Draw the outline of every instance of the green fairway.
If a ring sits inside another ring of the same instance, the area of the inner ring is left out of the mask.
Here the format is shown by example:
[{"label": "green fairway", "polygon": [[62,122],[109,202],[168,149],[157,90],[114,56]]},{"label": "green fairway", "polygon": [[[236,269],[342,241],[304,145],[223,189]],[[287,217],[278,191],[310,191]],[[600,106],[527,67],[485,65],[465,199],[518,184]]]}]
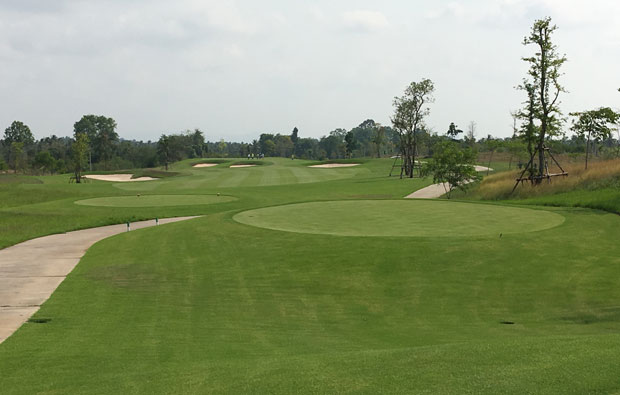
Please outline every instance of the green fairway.
[{"label": "green fairway", "polygon": [[264,208],[242,212],[234,216],[235,220],[241,223],[269,229],[293,232],[350,236],[407,236],[430,237],[464,237],[532,232],[551,228],[560,225],[565,217],[551,212],[511,207],[451,202],[414,200],[410,201],[374,201],[354,201],[314,202]]},{"label": "green fairway", "polygon": [[0,345],[0,394],[62,393],[129,394],[156,393],[349,393],[516,394],[533,393],[556,394],[619,393],[620,375],[620,216],[584,208],[521,206],[436,200],[404,200],[400,199],[433,180],[387,178],[393,159],[369,160],[351,169],[307,169],[308,161],[269,159],[270,165],[229,170],[230,161],[208,169],[191,169],[192,160],[176,164],[171,169],[180,174],[158,182],[68,184],[67,176],[27,177],[27,182],[0,183],[0,248],[41,235],[94,226],[168,216],[198,215],[202,218],[120,234],[95,244],[31,321]]},{"label": "green fairway", "polygon": [[229,196],[205,195],[138,195],[134,196],[123,196],[95,198],[76,201],[75,203],[80,205],[93,206],[118,207],[151,207],[174,206],[200,205],[222,203],[237,200],[235,197]]}]

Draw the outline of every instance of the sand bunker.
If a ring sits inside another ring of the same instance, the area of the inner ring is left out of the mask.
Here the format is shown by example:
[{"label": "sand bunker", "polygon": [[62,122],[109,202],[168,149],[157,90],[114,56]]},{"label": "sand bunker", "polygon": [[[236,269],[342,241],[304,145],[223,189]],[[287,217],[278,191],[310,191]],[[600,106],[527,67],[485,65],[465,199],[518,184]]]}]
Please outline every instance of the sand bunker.
[{"label": "sand bunker", "polygon": [[92,175],[82,176],[85,178],[96,180],[108,181],[117,182],[127,182],[144,181],[157,180],[157,178],[148,177],[144,177],[132,178],[133,174],[107,174],[105,175]]},{"label": "sand bunker", "polygon": [[213,167],[219,165],[216,163],[201,163],[193,165],[194,168],[204,168]]},{"label": "sand bunker", "polygon": [[493,169],[488,167],[478,165],[474,165],[475,169],[478,172],[489,171],[493,171]]},{"label": "sand bunker", "polygon": [[239,168],[254,167],[258,165],[253,164],[246,164],[244,165],[231,165],[230,168]]},{"label": "sand bunker", "polygon": [[329,164],[312,165],[308,167],[315,168],[335,168],[352,167],[360,165],[361,164],[353,163],[327,163]]}]

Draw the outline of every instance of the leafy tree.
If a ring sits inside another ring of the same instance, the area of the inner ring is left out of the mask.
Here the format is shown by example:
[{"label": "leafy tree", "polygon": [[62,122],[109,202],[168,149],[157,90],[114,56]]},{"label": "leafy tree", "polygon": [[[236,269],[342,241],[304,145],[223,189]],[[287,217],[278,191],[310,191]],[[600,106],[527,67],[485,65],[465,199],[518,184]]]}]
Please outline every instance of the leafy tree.
[{"label": "leafy tree", "polygon": [[349,158],[350,157],[351,157],[354,150],[356,149],[358,145],[357,141],[353,132],[349,131],[345,136],[345,140],[346,152]]},{"label": "leafy tree", "polygon": [[325,155],[330,159],[335,159],[343,157],[346,152],[344,137],[347,132],[345,129],[338,128],[330,132],[329,136],[324,136],[320,139],[319,144],[320,148],[325,151]]},{"label": "leafy tree", "polygon": [[528,131],[536,134],[530,137],[535,141],[535,145],[538,150],[539,174],[542,180],[545,159],[543,146],[547,137],[559,134],[561,124],[563,120],[558,100],[560,94],[566,90],[559,83],[561,66],[567,61],[566,57],[558,54],[557,47],[552,43],[551,36],[558,27],[551,24],[551,18],[547,18],[535,21],[529,34],[523,41],[523,45],[533,45],[537,48],[534,56],[522,58],[530,65],[528,73],[531,81],[525,80],[520,88],[527,91],[530,98],[533,102],[533,114],[539,122],[539,127]]},{"label": "leafy tree", "polygon": [[204,136],[200,129],[195,129],[191,134],[192,146],[194,153],[195,157],[203,157],[207,152],[207,147],[205,143]]},{"label": "leafy tree", "polygon": [[385,128],[379,124],[376,124],[372,141],[375,145],[377,152],[377,158],[381,158],[381,148],[383,144],[385,144],[386,139],[385,134]]},{"label": "leafy tree", "polygon": [[414,166],[418,148],[418,131],[422,129],[424,125],[424,117],[428,115],[430,110],[426,105],[434,101],[432,94],[434,90],[434,85],[430,79],[424,79],[419,82],[412,82],[405,90],[403,96],[394,98],[393,105],[395,112],[392,118],[392,122],[394,127],[399,134],[401,155],[403,159],[403,167],[401,173],[401,179],[404,171],[406,177],[413,178],[414,174]]},{"label": "leafy tree", "polygon": [[298,128],[296,127],[295,126],[291,134],[290,138],[293,144],[297,144],[298,139],[299,141],[298,132]]},{"label": "leafy tree", "polygon": [[86,134],[88,138],[89,143],[92,148],[94,155],[96,161],[102,161],[107,171],[108,162],[112,157],[114,152],[115,146],[118,141],[118,135],[115,130],[117,125],[114,119],[109,117],[92,115],[84,115],[79,121],[74,124],[74,136],[81,134]]},{"label": "leafy tree", "polygon": [[582,112],[574,112],[569,114],[577,118],[573,122],[571,129],[581,138],[586,137],[586,148],[585,167],[587,170],[588,164],[588,160],[590,148],[590,142],[592,138],[595,142],[599,142],[604,139],[611,137],[614,126],[620,119],[620,115],[608,107],[603,107],[598,109]]},{"label": "leafy tree", "polygon": [[87,133],[76,133],[75,140],[72,146],[73,166],[74,174],[76,183],[81,183],[82,175],[83,170],[87,167],[88,163],[89,140]]},{"label": "leafy tree", "polygon": [[275,148],[274,152],[281,157],[289,157],[293,154],[294,150],[294,144],[290,136],[286,135],[277,134],[275,137]]},{"label": "leafy tree", "polygon": [[18,142],[22,143],[26,146],[34,144],[34,138],[32,133],[29,127],[20,121],[13,121],[10,126],[5,129],[4,139],[5,144],[9,145],[14,142]]},{"label": "leafy tree", "polygon": [[39,151],[35,156],[33,165],[40,170],[45,171],[52,173],[56,170],[56,161],[50,153],[49,151]]},{"label": "leafy tree", "polygon": [[447,197],[450,198],[452,191],[456,188],[464,191],[468,188],[468,183],[478,178],[474,165],[476,159],[474,151],[469,148],[462,149],[454,142],[443,139],[439,141],[433,148],[434,153],[432,160],[426,167],[425,171],[432,174],[434,183],[442,183],[446,191]]},{"label": "leafy tree", "polygon": [[[34,137],[29,127],[20,121],[13,121],[10,126],[5,129],[4,138],[4,144],[8,149],[8,155],[7,160],[9,163],[13,163],[13,169],[17,170],[18,163],[22,160],[24,147],[34,144]],[[19,153],[15,151],[19,149]]]},{"label": "leafy tree", "polygon": [[13,164],[14,164],[13,168],[16,172],[24,168],[24,142],[13,141],[10,147],[10,151],[13,158]]},{"label": "leafy tree", "polygon": [[456,139],[459,134],[463,133],[463,131],[459,129],[457,129],[457,127],[452,121],[451,123],[447,132],[446,131],[447,136],[448,136],[453,139]]},{"label": "leafy tree", "polygon": [[157,153],[161,161],[164,163],[165,169],[167,171],[172,157],[171,150],[170,137],[164,134],[162,134],[157,144]]}]

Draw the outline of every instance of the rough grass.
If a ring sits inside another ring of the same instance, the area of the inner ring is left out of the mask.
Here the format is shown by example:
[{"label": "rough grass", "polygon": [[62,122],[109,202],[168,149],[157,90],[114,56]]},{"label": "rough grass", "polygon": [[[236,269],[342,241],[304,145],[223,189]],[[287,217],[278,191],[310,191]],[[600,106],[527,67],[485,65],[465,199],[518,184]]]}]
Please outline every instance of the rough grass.
[{"label": "rough grass", "polygon": [[[592,162],[586,171],[582,162],[563,165],[564,170],[570,174],[566,177],[553,177],[550,182],[544,181],[541,185],[532,186],[526,183],[519,185],[512,196],[511,192],[515,184],[515,179],[519,176],[520,171],[504,172],[488,176],[481,183],[475,194],[481,198],[487,200],[496,200],[512,198],[532,198],[573,191],[577,189],[587,189],[591,190],[620,185],[620,158],[606,161]],[[559,169],[551,168],[550,172],[557,172]]]}]

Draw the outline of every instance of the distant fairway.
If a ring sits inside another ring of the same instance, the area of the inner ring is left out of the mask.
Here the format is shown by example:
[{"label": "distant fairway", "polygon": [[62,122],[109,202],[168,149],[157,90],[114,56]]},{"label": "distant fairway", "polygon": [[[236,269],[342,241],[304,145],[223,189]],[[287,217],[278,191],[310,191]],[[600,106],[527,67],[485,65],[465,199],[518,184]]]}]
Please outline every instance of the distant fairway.
[{"label": "distant fairway", "polygon": [[[179,177],[175,182],[175,187],[188,189],[203,188],[224,188],[251,187],[314,183],[318,182],[340,180],[368,173],[368,169],[361,166],[350,168],[319,169],[306,167],[312,162],[279,158],[271,158],[262,162],[262,166],[239,168],[229,168],[229,164],[238,164],[253,163],[257,161],[247,161],[239,160],[206,169],[202,168],[193,168],[189,162],[179,165],[179,169],[190,175],[185,177]],[[164,181],[154,184],[144,185],[148,183],[114,184],[116,188],[132,191],[153,191],[164,190],[168,188]]]},{"label": "distant fairway", "polygon": [[412,236],[435,237],[467,237],[518,233],[538,231],[558,226],[564,222],[564,217],[553,212],[512,207],[452,202],[430,201],[357,200],[350,201],[312,202],[264,208],[242,212],[234,216],[235,221],[249,225],[276,230],[304,233],[339,235],[344,236]]},{"label": "distant fairway", "polygon": [[128,196],[106,197],[87,199],[74,202],[79,205],[113,207],[149,207],[172,206],[202,205],[228,202],[237,200],[237,198],[230,196],[204,195],[138,195],[134,196]]}]

